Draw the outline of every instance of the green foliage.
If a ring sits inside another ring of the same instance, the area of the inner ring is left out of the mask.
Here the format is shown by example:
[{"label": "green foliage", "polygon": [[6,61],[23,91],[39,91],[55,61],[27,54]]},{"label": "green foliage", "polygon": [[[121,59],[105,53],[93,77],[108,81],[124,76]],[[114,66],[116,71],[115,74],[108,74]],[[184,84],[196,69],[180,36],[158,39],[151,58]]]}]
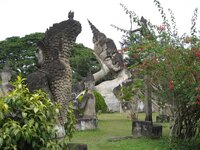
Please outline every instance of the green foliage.
[{"label": "green foliage", "polygon": [[[52,103],[47,94],[39,90],[31,94],[24,83],[24,79],[18,76],[17,80],[14,84],[14,90],[10,91],[9,95],[5,96],[0,99],[0,149],[17,149],[21,150],[30,149],[58,149],[65,145],[66,145],[66,137],[62,140],[55,139],[56,131],[55,127],[57,118],[59,113],[60,105],[55,103]],[[73,122],[70,120],[73,120],[72,113],[69,108],[68,113],[68,117],[69,121],[66,129],[68,129],[67,132],[70,138],[72,135],[72,126]]]},{"label": "green foliage", "polygon": [[76,120],[73,109],[73,104],[71,103],[68,104],[67,115],[67,121],[65,125],[65,128],[66,134],[69,138],[70,141],[73,136],[73,134],[75,131],[75,126]]},{"label": "green foliage", "polygon": [[[9,63],[12,69],[17,72],[19,68],[25,77],[26,76],[31,73],[36,69],[36,63],[35,54],[37,43],[40,40],[44,37],[44,33],[33,33],[20,38],[21,37],[10,37],[3,41],[0,41],[0,68],[3,68],[4,64],[5,64],[6,60],[9,60]],[[85,48],[83,44],[75,44],[75,45],[70,58],[70,63],[73,70],[73,78],[74,82],[82,80],[83,77],[87,76],[88,71],[95,72],[100,68],[98,63],[95,57],[92,52],[92,50],[86,47]]]},{"label": "green foliage", "polygon": [[84,95],[86,91],[83,91],[79,96],[77,99],[78,103],[78,115],[81,116],[82,116],[84,112],[84,108],[82,109],[79,107],[82,102],[83,98]]},{"label": "green foliage", "polygon": [[83,95],[81,95],[77,98],[78,102],[82,102],[83,98]]},{"label": "green foliage", "polygon": [[37,41],[41,39],[44,35],[43,33],[35,33],[24,36],[23,38],[18,37],[10,37],[3,41],[0,41],[0,68],[3,68],[4,65],[7,60],[9,60],[9,63],[12,69],[17,72],[17,69],[20,69],[25,77],[28,73],[29,75],[35,68],[35,55],[36,45]]},{"label": "green foliage", "polygon": [[[151,74],[152,81],[158,92],[164,92],[158,96],[166,96],[172,95],[171,90],[170,92],[169,82],[173,82],[173,95],[177,96],[177,100],[185,105],[194,104],[196,95],[195,88],[200,84],[198,72],[200,71],[199,64],[200,63],[199,58],[200,53],[199,51],[200,45],[200,41],[195,28],[197,17],[197,9],[195,9],[194,14],[192,21],[191,35],[189,36],[184,35],[179,37],[177,32],[175,19],[171,10],[169,10],[171,19],[171,24],[168,20],[164,11],[164,10],[159,1],[154,0],[155,5],[157,6],[160,13],[163,19],[163,24],[159,26],[153,25],[148,20],[145,26],[143,24],[142,20],[143,19],[139,20],[137,15],[131,11],[128,11],[126,7],[122,5],[127,14],[131,16],[130,18],[131,22],[139,26],[140,32],[138,33],[131,32],[127,33],[126,43],[128,48],[128,53],[130,58],[135,60],[133,64],[129,68],[130,70],[134,70],[135,77],[142,77],[146,74],[152,73]],[[147,32],[146,34],[142,33],[144,27]],[[147,34],[151,34],[152,38],[148,38]],[[165,97],[162,98],[165,99]]]},{"label": "green foliage", "polygon": [[73,81],[75,82],[80,81],[85,77],[87,76],[88,72],[95,72],[100,68],[99,64],[96,59],[96,58],[93,53],[92,50],[86,47],[85,48],[83,44],[75,44],[74,49],[73,48],[72,53],[70,59],[70,63],[73,70]]},{"label": "green foliage", "polygon": [[123,85],[121,90],[122,94],[121,99],[127,101],[131,101],[133,100],[134,102],[134,96],[136,96],[136,95],[140,97],[140,99],[143,99],[143,95],[141,91],[142,88],[143,90],[143,79],[135,78],[133,82],[126,85]]},{"label": "green foliage", "polygon": [[[173,13],[169,8],[170,18],[169,20],[164,9],[158,0],[154,0],[154,4],[157,6],[162,18],[162,25],[152,25],[150,21],[143,18],[139,19],[135,12],[129,11],[123,4],[122,6],[127,14],[130,16],[130,22],[138,27],[131,32],[126,32],[125,36],[124,45],[128,49],[127,53],[130,59],[134,59],[133,63],[128,67],[133,73],[134,77],[141,79],[145,81],[145,76],[149,76],[150,80],[151,88],[154,93],[153,93],[160,101],[160,103],[168,103],[173,109],[173,114],[176,118],[174,123],[172,135],[170,135],[171,141],[180,140],[184,142],[186,139],[190,143],[198,130],[196,130],[197,126],[197,122],[200,118],[200,74],[199,76],[200,68],[200,36],[197,31],[196,26],[198,11],[196,8],[192,17],[191,35],[178,35],[175,18]],[[176,142],[177,146],[179,147],[181,142]],[[187,123],[191,121],[192,119],[192,123]]]},{"label": "green foliage", "polygon": [[[95,97],[95,106],[96,112],[107,112],[108,108],[103,97],[99,92],[95,91],[93,93]],[[81,95],[77,98],[79,103],[81,103],[83,98],[83,95]],[[83,114],[83,110],[79,110],[79,113],[82,114]]]},{"label": "green foliage", "polygon": [[98,112],[100,111],[103,112],[107,112],[108,110],[108,108],[103,97],[99,92],[95,91],[94,90],[94,94],[96,102],[95,108],[97,113]]},{"label": "green foliage", "polygon": [[130,101],[133,97],[133,91],[132,93],[133,89],[133,85],[129,85],[127,86],[122,86],[122,97],[121,98],[126,101]]},{"label": "green foliage", "polygon": [[172,144],[171,142],[169,146],[170,150],[199,150],[200,144],[198,143],[194,140],[190,141],[188,140],[184,140],[176,139],[177,140],[172,142]]}]

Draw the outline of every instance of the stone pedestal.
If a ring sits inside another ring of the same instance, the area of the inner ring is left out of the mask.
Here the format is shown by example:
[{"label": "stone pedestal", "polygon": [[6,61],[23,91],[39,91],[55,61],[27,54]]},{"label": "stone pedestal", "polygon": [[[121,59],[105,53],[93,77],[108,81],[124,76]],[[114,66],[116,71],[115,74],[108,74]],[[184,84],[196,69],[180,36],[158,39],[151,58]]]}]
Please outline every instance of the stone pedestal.
[{"label": "stone pedestal", "polygon": [[153,125],[151,121],[133,121],[132,126],[132,134],[134,138],[145,136],[145,137],[147,136],[148,138],[151,134],[152,128]]},{"label": "stone pedestal", "polygon": [[162,136],[162,125],[157,124],[153,124],[152,131],[152,133],[151,137],[154,138],[161,138]]},{"label": "stone pedestal", "polygon": [[143,137],[143,136],[145,137],[158,138],[162,137],[162,125],[155,125],[150,121],[133,121],[132,124],[132,135],[134,138]]},{"label": "stone pedestal", "polygon": [[78,119],[76,126],[76,129],[79,130],[90,130],[97,129],[98,125],[98,119],[96,118],[82,118]]}]

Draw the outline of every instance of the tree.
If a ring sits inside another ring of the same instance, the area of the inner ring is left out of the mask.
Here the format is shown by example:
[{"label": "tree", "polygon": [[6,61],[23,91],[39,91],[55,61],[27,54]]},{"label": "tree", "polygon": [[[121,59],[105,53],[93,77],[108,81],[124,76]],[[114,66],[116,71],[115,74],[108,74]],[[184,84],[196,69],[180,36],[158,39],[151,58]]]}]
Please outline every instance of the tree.
[{"label": "tree", "polygon": [[90,49],[86,47],[82,44],[76,44],[73,49],[72,52],[70,59],[70,63],[73,71],[73,78],[74,82],[80,81],[85,77],[87,76],[88,72],[96,72],[100,67],[91,49]]},{"label": "tree", "polygon": [[37,41],[41,39],[43,37],[43,33],[34,33],[25,36],[21,38],[19,37],[10,37],[3,41],[0,41],[0,68],[3,68],[4,65],[7,60],[8,60],[11,67],[14,71],[17,71],[19,69],[21,70],[24,76],[25,76],[31,73],[36,68],[35,61],[35,55],[36,45]]},{"label": "tree", "polygon": [[[17,72],[19,68],[24,76],[26,76],[34,71],[36,68],[35,52],[37,47],[37,42],[43,38],[44,37],[44,33],[32,33],[21,38],[19,37],[10,37],[3,41],[0,41],[0,68],[3,68],[4,64],[8,60],[10,65],[13,70]],[[73,70],[73,77],[74,81],[80,81],[84,77],[87,75],[88,71],[94,72],[99,69],[99,67],[95,57],[92,52],[92,50],[86,47],[82,44],[75,44],[74,50],[72,52],[70,60],[70,63]]]},{"label": "tree", "polygon": [[[130,58],[135,59],[135,62],[129,67],[133,72],[135,77],[139,77],[143,79],[150,74],[151,80],[145,80],[142,82],[148,81],[152,88],[154,93],[163,103],[167,103],[171,106],[172,112],[172,125],[170,129],[170,143],[173,149],[193,149],[195,145],[194,141],[199,144],[198,138],[199,138],[198,122],[200,119],[200,78],[199,74],[200,70],[200,37],[197,33],[196,25],[197,17],[197,9],[195,9],[192,19],[191,35],[187,35],[179,36],[177,31],[175,19],[171,10],[169,9],[171,19],[169,22],[164,11],[159,1],[153,0],[163,18],[163,24],[159,26],[155,25],[152,25],[150,21],[147,21],[147,26],[151,35],[146,37],[139,34],[121,29],[121,30],[126,32],[131,42],[125,42],[132,44],[127,45]],[[130,11],[124,6],[125,11],[131,16],[131,21],[141,27],[142,25],[142,21],[134,12]]]},{"label": "tree", "polygon": [[[128,11],[127,7],[122,4],[121,5],[128,14],[129,12],[131,24],[136,22],[138,24],[139,28],[129,31],[124,31],[126,34],[124,41],[120,44],[122,44],[122,46],[128,47],[132,49],[133,45],[136,46],[136,45],[141,47],[142,48],[146,42],[150,43],[153,42],[154,38],[152,33],[150,31],[147,23],[148,23],[146,19],[142,16],[140,20],[135,14],[130,11]],[[145,68],[147,69],[142,71],[144,71],[142,75],[143,76],[144,86],[143,88],[144,92],[146,106],[145,111],[146,112],[145,121],[152,121],[152,97],[151,74],[151,69]],[[142,61],[147,61],[151,59],[152,55],[151,51],[147,53],[140,58],[142,56],[132,51],[130,52],[129,53],[129,58],[134,60],[128,60],[129,63],[128,64],[129,67],[133,68],[133,66],[140,66],[140,63],[142,63]],[[120,29],[118,27],[114,26],[115,27],[118,29]],[[123,31],[122,29],[119,30]]]}]

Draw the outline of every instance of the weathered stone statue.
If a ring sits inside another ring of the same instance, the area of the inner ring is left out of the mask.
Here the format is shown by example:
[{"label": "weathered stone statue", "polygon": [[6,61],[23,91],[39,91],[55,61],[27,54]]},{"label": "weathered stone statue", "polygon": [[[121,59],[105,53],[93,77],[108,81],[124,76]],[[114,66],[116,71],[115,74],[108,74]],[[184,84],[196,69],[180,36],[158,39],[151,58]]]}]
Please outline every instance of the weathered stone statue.
[{"label": "weathered stone statue", "polygon": [[0,86],[0,97],[4,95],[7,95],[10,90],[12,89],[12,85],[9,84],[9,82],[11,79],[12,75],[16,74],[15,73],[10,67],[8,61],[5,63],[5,65],[1,71],[1,75],[2,83]]},{"label": "weathered stone statue", "polygon": [[95,102],[95,97],[93,93],[94,91],[95,82],[94,78],[92,74],[90,74],[86,77],[85,84],[86,92],[83,97],[83,99],[81,105],[84,105],[80,107],[84,107],[83,119],[84,118],[96,118]]},{"label": "weathered stone statue", "polygon": [[94,74],[93,75],[96,82],[100,80],[106,76],[111,72],[115,79],[111,80],[105,81],[95,86],[97,91],[104,97],[110,111],[120,111],[120,105],[119,101],[113,92],[113,89],[121,84],[131,76],[124,65],[123,59],[121,54],[119,53],[118,52],[115,44],[113,40],[109,38],[107,38],[105,34],[101,33],[90,21],[88,21],[92,30],[93,34],[94,52],[93,52],[101,66],[101,70]]},{"label": "weathered stone statue", "polygon": [[[96,114],[95,105],[96,102],[94,94],[95,84],[94,76],[90,73],[89,73],[85,79],[84,82],[84,87],[85,91],[83,94],[83,92],[78,95],[78,98],[81,94],[83,97],[81,102],[78,102],[78,101],[76,98],[77,102],[74,108],[74,112],[77,112],[76,117],[77,117],[77,121],[76,128],[78,130],[87,130],[96,129],[98,126],[98,122]],[[81,111],[84,114],[80,114]]]},{"label": "weathered stone statue", "polygon": [[28,88],[32,91],[39,89],[42,89],[49,94],[49,96],[52,100],[61,104],[62,108],[61,108],[59,121],[62,127],[66,121],[66,116],[68,103],[71,99],[71,89],[72,71],[69,62],[69,58],[70,54],[75,42],[76,38],[81,31],[81,24],[77,21],[73,19],[74,13],[70,11],[68,15],[68,20],[60,22],[55,24],[51,27],[45,32],[45,37],[37,43],[38,48],[36,54],[38,69],[37,71],[31,74],[27,78],[27,82]]}]

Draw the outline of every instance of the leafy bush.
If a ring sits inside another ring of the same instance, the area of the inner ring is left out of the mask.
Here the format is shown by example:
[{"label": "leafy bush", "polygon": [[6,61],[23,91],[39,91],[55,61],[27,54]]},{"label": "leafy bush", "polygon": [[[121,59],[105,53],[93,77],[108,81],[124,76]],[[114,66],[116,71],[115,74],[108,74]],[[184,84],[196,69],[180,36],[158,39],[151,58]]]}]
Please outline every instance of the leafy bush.
[{"label": "leafy bush", "polygon": [[[95,102],[96,100],[95,106],[96,112],[100,112],[99,111],[103,112],[107,112],[108,108],[102,95],[96,91],[93,92],[93,93],[95,97]],[[83,97],[83,95],[80,95],[77,99],[79,103],[82,103]],[[79,108],[79,112],[81,116],[82,115],[84,111],[85,110],[83,110]]]},{"label": "leafy bush", "polygon": [[133,86],[131,85],[127,85],[129,86],[123,86],[122,89],[122,99],[126,101],[130,101],[131,100],[133,96],[133,91],[132,93]]},{"label": "leafy bush", "polygon": [[[31,94],[23,83],[25,80],[18,76],[18,80],[14,84],[14,89],[8,94],[10,95],[5,96],[0,99],[0,149],[21,149],[19,150],[27,149],[31,150],[32,149],[58,149],[66,143],[63,143],[64,139],[60,140],[55,139],[56,132],[55,125],[57,116],[58,118],[59,108],[60,108],[59,104],[53,103],[51,101],[48,97],[47,94],[39,90]],[[68,123],[67,127],[69,128],[71,127],[71,123]],[[68,134],[70,137],[71,135],[69,132]]]},{"label": "leafy bush", "polygon": [[[199,140],[194,139],[196,134],[200,134],[197,128],[197,123],[200,118],[200,78],[199,74],[200,68],[200,37],[196,27],[198,15],[198,8],[195,9],[191,20],[192,25],[190,29],[190,35],[185,34],[181,36],[178,33],[174,15],[172,10],[168,9],[170,19],[158,0],[153,0],[160,13],[162,18],[162,25],[154,25],[143,17],[140,18],[134,11],[129,11],[126,6],[122,5],[123,8],[130,17],[131,25],[137,25],[136,29],[130,32],[116,27],[122,31],[125,31],[124,48],[125,52],[129,55],[129,59],[133,59],[132,63],[128,66],[135,78],[142,77],[145,87],[145,99],[150,103],[153,96],[159,99],[159,103],[169,105],[171,109],[173,120],[169,135],[170,143],[174,149],[191,149],[192,148],[187,148],[187,145],[192,145],[193,139],[197,141],[197,145],[200,144]],[[147,108],[151,107],[147,104]],[[184,142],[188,140],[188,143]]]},{"label": "leafy bush", "polygon": [[108,108],[102,95],[96,91],[94,91],[94,93],[96,101],[96,108],[95,106],[96,112],[102,111],[100,112],[107,112]]}]

